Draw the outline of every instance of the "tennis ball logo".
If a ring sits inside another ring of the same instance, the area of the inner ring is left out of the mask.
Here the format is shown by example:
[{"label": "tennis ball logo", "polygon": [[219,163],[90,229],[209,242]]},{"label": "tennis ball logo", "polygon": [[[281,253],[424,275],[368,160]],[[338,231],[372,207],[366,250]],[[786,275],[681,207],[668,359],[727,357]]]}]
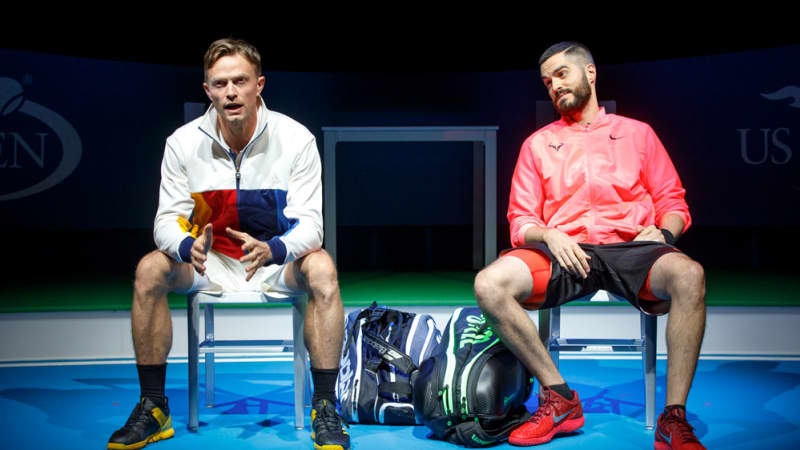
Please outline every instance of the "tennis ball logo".
[{"label": "tennis ball logo", "polygon": [[23,88],[17,81],[9,78],[0,78],[0,115],[6,116],[18,110],[24,101],[23,94]]},{"label": "tennis ball logo", "polygon": [[[23,120],[13,120],[17,124],[22,123],[24,128],[25,116],[35,119],[31,123],[40,123],[50,130],[46,133],[33,133],[41,136],[40,148],[38,154],[31,154],[33,150],[24,137],[30,130],[0,129],[0,201],[23,198],[46,190],[60,183],[74,171],[80,161],[82,150],[81,140],[75,128],[65,119],[55,111],[25,98],[22,85],[14,79],[0,76],[0,127],[4,123],[3,118],[13,115],[18,116]],[[9,184],[3,185],[2,170],[25,170],[19,163],[23,154],[28,152],[41,168],[45,157],[44,137],[54,135],[60,141],[63,152],[56,168],[50,175],[30,186],[11,192]]]}]

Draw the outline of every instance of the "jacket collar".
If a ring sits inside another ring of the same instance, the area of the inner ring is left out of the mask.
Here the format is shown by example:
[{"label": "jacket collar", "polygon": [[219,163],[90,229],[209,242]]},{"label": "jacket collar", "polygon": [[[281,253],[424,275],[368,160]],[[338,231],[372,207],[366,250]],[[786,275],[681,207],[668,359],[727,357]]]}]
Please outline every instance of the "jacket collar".
[{"label": "jacket collar", "polygon": [[568,123],[562,116],[558,123],[563,127],[579,130],[593,130],[601,127],[607,122],[609,118],[606,112],[604,107],[600,107],[598,113],[594,119],[589,125],[585,126],[581,125],[578,123]]},{"label": "jacket collar", "polygon": [[[201,131],[227,151],[231,151],[226,142],[222,139],[217,126],[218,114],[212,103],[202,117],[198,127]],[[268,122],[269,111],[265,105],[263,98],[259,96],[259,107],[257,111],[257,123],[254,132],[245,148],[249,147],[252,142],[263,134],[266,129]]]}]

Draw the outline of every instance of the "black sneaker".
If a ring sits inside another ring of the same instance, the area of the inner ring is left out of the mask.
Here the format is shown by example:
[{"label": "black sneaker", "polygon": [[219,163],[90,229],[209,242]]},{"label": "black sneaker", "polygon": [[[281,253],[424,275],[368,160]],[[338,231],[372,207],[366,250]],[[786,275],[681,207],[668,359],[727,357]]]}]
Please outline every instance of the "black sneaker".
[{"label": "black sneaker", "polygon": [[311,416],[311,426],[312,430],[311,437],[314,442],[315,449],[322,450],[348,450],[350,447],[350,441],[349,434],[344,430],[343,421],[337,412],[334,404],[324,399],[319,399],[312,405]]},{"label": "black sneaker", "polygon": [[162,409],[148,397],[142,397],[140,402],[136,405],[127,422],[122,428],[114,432],[108,442],[107,449],[139,449],[150,443],[173,437],[174,433],[166,397]]}]

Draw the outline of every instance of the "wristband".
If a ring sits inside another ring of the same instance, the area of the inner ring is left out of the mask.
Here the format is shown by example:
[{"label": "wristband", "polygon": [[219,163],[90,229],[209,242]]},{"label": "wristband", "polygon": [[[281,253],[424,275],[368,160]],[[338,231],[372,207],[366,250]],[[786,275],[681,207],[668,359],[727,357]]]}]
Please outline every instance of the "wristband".
[{"label": "wristband", "polygon": [[665,228],[661,228],[660,230],[664,238],[666,243],[670,245],[674,245],[677,239],[675,237],[669,230]]}]

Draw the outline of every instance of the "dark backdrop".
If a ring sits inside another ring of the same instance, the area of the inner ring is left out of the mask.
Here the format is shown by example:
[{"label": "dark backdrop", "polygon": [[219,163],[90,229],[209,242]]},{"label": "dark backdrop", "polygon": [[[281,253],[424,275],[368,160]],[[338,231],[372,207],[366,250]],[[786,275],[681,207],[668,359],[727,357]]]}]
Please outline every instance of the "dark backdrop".
[{"label": "dark backdrop", "polygon": [[[39,277],[54,270],[59,277],[131,274],[138,257],[153,248],[150,227],[156,209],[160,162],[165,138],[183,122],[184,102],[205,102],[201,68],[106,60],[0,49],[0,224],[11,266],[4,278]],[[685,185],[695,224],[679,245],[707,266],[732,266],[777,270],[788,268],[799,248],[793,236],[800,221],[796,202],[800,188],[797,151],[800,142],[800,45],[716,55],[611,64],[598,60],[598,91],[600,99],[617,101],[617,112],[650,123],[667,147]],[[322,126],[498,125],[498,247],[509,246],[505,213],[509,185],[520,143],[536,128],[536,102],[548,100],[535,69],[498,71],[268,72],[264,97],[268,106],[305,124],[322,145]],[[458,144],[412,145],[346,144],[338,156],[341,268],[469,268],[471,240],[471,158]],[[40,192],[22,196],[25,190],[38,187]]]}]

